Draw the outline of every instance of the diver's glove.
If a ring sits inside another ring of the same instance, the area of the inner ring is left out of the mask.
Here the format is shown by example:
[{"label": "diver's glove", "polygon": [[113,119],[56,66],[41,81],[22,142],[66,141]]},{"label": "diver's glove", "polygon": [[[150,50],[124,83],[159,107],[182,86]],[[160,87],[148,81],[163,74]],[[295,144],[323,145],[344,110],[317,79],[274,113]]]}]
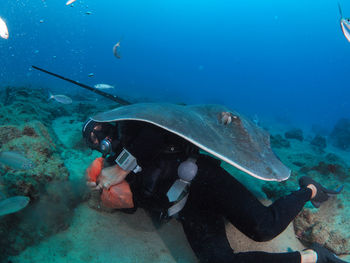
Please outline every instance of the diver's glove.
[{"label": "diver's glove", "polygon": [[299,179],[299,184],[301,188],[305,188],[309,185],[311,184],[315,186],[317,190],[316,196],[311,200],[311,202],[315,208],[319,208],[321,204],[322,203],[328,200],[330,196],[339,194],[342,190],[344,186],[342,186],[335,190],[331,190],[327,189],[320,184],[315,181],[311,178],[307,176],[304,176]]},{"label": "diver's glove", "polygon": [[335,254],[331,252],[327,249],[323,247],[319,244],[317,243],[313,243],[310,248],[311,249],[315,251],[317,255],[317,259],[316,263],[349,263],[349,262],[339,259]]}]

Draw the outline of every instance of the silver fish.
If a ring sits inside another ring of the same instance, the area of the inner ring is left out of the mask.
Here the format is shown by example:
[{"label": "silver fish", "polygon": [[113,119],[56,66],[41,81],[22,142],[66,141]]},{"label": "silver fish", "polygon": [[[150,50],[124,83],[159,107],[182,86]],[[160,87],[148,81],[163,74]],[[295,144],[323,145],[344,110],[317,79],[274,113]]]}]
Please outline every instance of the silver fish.
[{"label": "silver fish", "polygon": [[94,87],[97,89],[112,89],[115,87],[108,84],[99,83],[101,84],[96,84]]},{"label": "silver fish", "polygon": [[12,151],[2,151],[4,152],[0,152],[0,163],[1,163],[12,168],[13,169],[23,170],[27,170],[32,168],[34,167],[34,163],[30,160],[22,155],[21,153]]},{"label": "silver fish", "polygon": [[53,99],[60,103],[65,104],[70,104],[72,103],[72,99],[69,97],[65,95],[54,95],[50,93],[49,92],[49,96],[48,100]]},{"label": "silver fish", "polygon": [[121,58],[119,54],[120,45],[120,41],[119,41],[114,45],[113,49],[113,53],[115,57],[119,59]]},{"label": "silver fish", "polygon": [[66,2],[66,5],[69,5],[75,2],[77,0],[70,0]]},{"label": "silver fish", "polygon": [[346,39],[350,42],[350,20],[349,18],[345,18],[343,17],[341,7],[339,3],[338,2],[338,6],[341,18],[340,19],[340,23],[341,29]]},{"label": "silver fish", "polygon": [[15,196],[0,201],[0,216],[1,216],[17,212],[27,206],[30,200],[31,199],[26,196]]},{"label": "silver fish", "polygon": [[3,19],[0,16],[0,37],[5,38],[3,39],[7,39],[9,38],[9,34],[7,26]]}]

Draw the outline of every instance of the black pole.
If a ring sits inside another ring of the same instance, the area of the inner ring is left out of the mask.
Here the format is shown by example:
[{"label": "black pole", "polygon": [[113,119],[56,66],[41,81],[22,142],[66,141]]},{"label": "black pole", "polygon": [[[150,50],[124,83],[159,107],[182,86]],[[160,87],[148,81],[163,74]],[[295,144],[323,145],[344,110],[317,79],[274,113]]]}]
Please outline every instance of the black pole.
[{"label": "black pole", "polygon": [[43,72],[56,77],[72,83],[81,87],[89,90],[95,93],[105,97],[118,103],[122,105],[130,105],[131,103],[117,96],[104,92],[100,90],[78,82],[59,75],[48,71],[33,65],[31,66],[35,69]]}]

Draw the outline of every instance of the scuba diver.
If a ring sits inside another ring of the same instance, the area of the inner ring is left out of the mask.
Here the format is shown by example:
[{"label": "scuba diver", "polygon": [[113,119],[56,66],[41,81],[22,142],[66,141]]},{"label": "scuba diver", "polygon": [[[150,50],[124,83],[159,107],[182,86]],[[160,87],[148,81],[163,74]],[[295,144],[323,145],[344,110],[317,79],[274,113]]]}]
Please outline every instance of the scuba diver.
[{"label": "scuba diver", "polygon": [[[108,112],[102,121],[98,121],[94,118],[87,121],[83,127],[83,137],[89,147],[102,153],[102,157],[95,159],[86,171],[87,183],[91,189],[101,195],[102,204],[108,207],[132,213],[140,206],[150,213],[153,218],[158,218],[161,222],[174,216],[181,222],[188,241],[200,262],[220,263],[229,262],[249,262],[328,263],[326,262],[339,263],[345,262],[317,243],[313,244],[307,250],[282,253],[254,252],[234,253],[228,241],[225,230],[225,218],[247,236],[256,241],[268,241],[280,234],[298,214],[307,202],[311,201],[314,206],[318,207],[332,195],[340,192],[327,189],[309,177],[301,177],[299,181],[300,189],[277,200],[268,207],[262,205],[258,199],[229,173],[220,166],[221,161],[203,153],[199,147],[183,137],[151,122],[141,121],[136,118],[109,118]],[[234,123],[242,136],[246,136],[243,127],[244,121],[237,115],[227,112],[223,112],[217,116],[224,126]],[[191,131],[196,125],[192,123]]]}]

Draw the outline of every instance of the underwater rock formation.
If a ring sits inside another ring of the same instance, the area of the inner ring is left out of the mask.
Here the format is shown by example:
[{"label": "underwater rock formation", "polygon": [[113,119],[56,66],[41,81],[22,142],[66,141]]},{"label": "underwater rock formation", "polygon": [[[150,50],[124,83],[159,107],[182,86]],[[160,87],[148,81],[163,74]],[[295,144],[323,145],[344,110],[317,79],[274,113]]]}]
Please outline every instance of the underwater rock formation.
[{"label": "underwater rock formation", "polygon": [[330,140],[333,146],[337,147],[343,150],[350,150],[350,119],[343,118],[343,119],[338,120],[338,121],[335,125],[330,135]]},{"label": "underwater rock formation", "polygon": [[270,139],[270,143],[272,148],[289,148],[290,146],[290,142],[282,137],[280,134],[279,134],[272,136],[271,134]]},{"label": "underwater rock formation", "polygon": [[0,167],[1,180],[1,184],[5,184],[11,195],[25,195],[35,199],[37,199],[40,187],[48,182],[56,180],[65,180],[68,176],[68,172],[64,165],[63,161],[60,157],[57,147],[47,128],[40,121],[33,121],[20,125],[0,125],[0,135],[1,151],[8,151],[21,152],[34,163],[34,168],[27,170],[14,170],[4,166]]},{"label": "underwater rock formation", "polygon": [[72,216],[74,207],[86,197],[85,186],[83,182],[73,182],[69,179],[69,173],[62,158],[62,145],[56,137],[51,126],[53,120],[59,116],[71,115],[76,106],[69,105],[70,108],[66,108],[56,103],[48,103],[44,90],[32,90],[24,88],[8,88],[6,92],[0,96],[0,100],[5,103],[0,105],[0,151],[17,152],[29,159],[34,165],[28,169],[15,169],[0,164],[0,188],[5,198],[18,195],[26,196],[31,199],[27,207],[16,213],[0,217],[0,261],[8,256],[17,254],[28,246],[38,243],[43,239],[68,227]]},{"label": "underwater rock formation", "polygon": [[327,176],[330,175],[335,176],[340,179],[346,179],[348,175],[347,175],[349,172],[349,168],[346,168],[341,165],[337,163],[332,163],[321,161],[316,165],[311,167],[302,167],[300,170],[301,173],[305,173],[306,174],[311,171],[317,171],[319,174]]},{"label": "underwater rock formation", "polygon": [[316,147],[321,150],[324,150],[327,146],[326,138],[320,135],[316,135],[311,141],[310,144]]},{"label": "underwater rock formation", "polygon": [[29,89],[24,87],[20,88],[8,88],[8,92],[6,92],[6,96],[0,99],[0,125],[10,125],[8,124],[19,125],[33,120],[37,120],[41,122],[45,125],[49,125],[51,121],[55,118],[59,116],[65,116],[70,114],[68,108],[56,103],[47,102],[47,98],[46,94],[48,94],[47,90],[41,89]]},{"label": "underwater rock formation", "polygon": [[304,209],[296,218],[293,223],[296,235],[305,245],[309,245],[315,242],[319,243],[337,254],[350,254],[350,241],[349,243],[350,234],[348,230],[350,226],[341,200],[336,198],[331,198],[328,202],[322,204],[321,208],[315,212],[309,209]]},{"label": "underwater rock formation", "polygon": [[[49,222],[54,222],[48,231],[44,233],[39,233],[39,231],[32,231],[31,226],[27,225],[22,225],[28,218],[32,218],[34,214],[33,209],[38,202],[41,201],[41,193],[48,183],[52,183],[55,181],[66,181],[69,175],[63,161],[60,157],[53,139],[50,135],[48,130],[40,121],[33,121],[20,125],[0,125],[0,135],[1,151],[9,151],[20,152],[34,163],[33,168],[25,170],[15,170],[5,166],[0,166],[0,181],[1,189],[7,197],[18,195],[28,196],[31,200],[29,205],[21,212],[17,214],[6,215],[1,218],[0,231],[2,237],[0,241],[0,254],[13,254],[17,253],[28,245],[34,242],[32,237],[38,240],[40,240],[52,231],[58,230],[53,225],[62,225],[56,212],[52,213],[57,218]],[[30,216],[26,219],[22,217],[25,213]],[[55,204],[57,203],[51,202],[51,208]],[[35,221],[30,221],[33,225]]]},{"label": "underwater rock formation", "polygon": [[287,131],[285,134],[285,138],[290,139],[295,139],[301,141],[303,141],[304,137],[303,136],[303,131],[300,129],[294,129]]}]

